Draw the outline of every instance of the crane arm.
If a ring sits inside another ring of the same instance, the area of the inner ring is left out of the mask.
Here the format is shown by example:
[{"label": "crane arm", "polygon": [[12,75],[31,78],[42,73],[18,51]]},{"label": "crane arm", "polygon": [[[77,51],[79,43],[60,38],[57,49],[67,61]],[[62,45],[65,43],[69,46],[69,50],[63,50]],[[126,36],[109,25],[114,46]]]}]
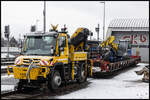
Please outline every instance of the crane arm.
[{"label": "crane arm", "polygon": [[73,45],[76,51],[81,50],[79,51],[84,50],[85,50],[86,47],[85,47],[88,36],[91,35],[92,32],[90,31],[86,28],[78,28],[75,32],[71,37],[71,45]]},{"label": "crane arm", "polygon": [[108,46],[109,46],[116,50],[117,51],[118,50],[118,46],[117,43],[114,43],[115,37],[116,36],[110,36],[110,38],[109,36],[107,40],[102,42],[100,45],[100,46],[104,48]]}]

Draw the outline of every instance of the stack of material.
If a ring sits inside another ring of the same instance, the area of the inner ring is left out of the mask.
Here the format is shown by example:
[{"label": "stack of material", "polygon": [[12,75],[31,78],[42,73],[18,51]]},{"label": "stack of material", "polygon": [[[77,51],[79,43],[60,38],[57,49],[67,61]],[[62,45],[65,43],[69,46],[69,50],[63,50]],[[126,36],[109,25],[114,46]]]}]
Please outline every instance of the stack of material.
[{"label": "stack of material", "polygon": [[150,65],[144,67],[144,68],[139,71],[135,71],[137,75],[143,75],[144,74],[143,78],[141,79],[145,82],[149,82],[149,66]]}]

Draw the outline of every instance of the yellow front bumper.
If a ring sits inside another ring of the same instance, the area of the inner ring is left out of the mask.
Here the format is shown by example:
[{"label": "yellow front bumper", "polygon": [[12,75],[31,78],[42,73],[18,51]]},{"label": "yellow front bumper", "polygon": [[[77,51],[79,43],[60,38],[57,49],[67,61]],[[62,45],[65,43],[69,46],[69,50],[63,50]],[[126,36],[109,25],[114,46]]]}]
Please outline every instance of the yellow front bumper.
[{"label": "yellow front bumper", "polygon": [[[7,72],[8,70],[8,75],[13,74],[14,74],[14,78],[16,79],[27,79],[28,78],[29,80],[29,74],[27,78],[26,78],[26,74],[28,69],[28,67],[22,67],[12,66],[8,66]],[[30,72],[30,80],[37,80],[38,76],[43,76],[45,79],[48,73],[49,75],[50,69],[46,67],[41,67],[39,68],[32,68]],[[13,73],[10,73],[9,68],[12,67],[13,71]],[[45,71],[42,71],[43,70]]]}]

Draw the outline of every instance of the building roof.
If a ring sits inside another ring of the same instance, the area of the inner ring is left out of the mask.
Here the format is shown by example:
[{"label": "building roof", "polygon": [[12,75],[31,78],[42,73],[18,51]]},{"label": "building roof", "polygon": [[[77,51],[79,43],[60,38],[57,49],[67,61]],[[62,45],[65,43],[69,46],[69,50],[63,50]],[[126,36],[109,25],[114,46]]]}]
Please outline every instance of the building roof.
[{"label": "building roof", "polygon": [[115,19],[110,22],[109,27],[110,28],[118,28],[116,27],[121,28],[121,27],[123,28],[127,27],[126,28],[130,27],[137,28],[144,28],[142,27],[147,28],[149,28],[149,19],[147,18],[144,19],[140,18],[138,19]]}]

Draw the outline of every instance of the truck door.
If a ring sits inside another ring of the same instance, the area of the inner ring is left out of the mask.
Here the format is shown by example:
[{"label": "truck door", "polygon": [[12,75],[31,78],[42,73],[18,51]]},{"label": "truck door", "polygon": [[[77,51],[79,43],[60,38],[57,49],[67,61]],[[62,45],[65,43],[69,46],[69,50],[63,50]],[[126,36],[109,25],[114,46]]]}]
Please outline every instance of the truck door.
[{"label": "truck door", "polygon": [[59,61],[67,64],[68,62],[69,51],[68,50],[68,44],[67,37],[62,35],[61,37],[61,35],[59,36],[58,47],[60,56],[59,59],[60,57]]}]

